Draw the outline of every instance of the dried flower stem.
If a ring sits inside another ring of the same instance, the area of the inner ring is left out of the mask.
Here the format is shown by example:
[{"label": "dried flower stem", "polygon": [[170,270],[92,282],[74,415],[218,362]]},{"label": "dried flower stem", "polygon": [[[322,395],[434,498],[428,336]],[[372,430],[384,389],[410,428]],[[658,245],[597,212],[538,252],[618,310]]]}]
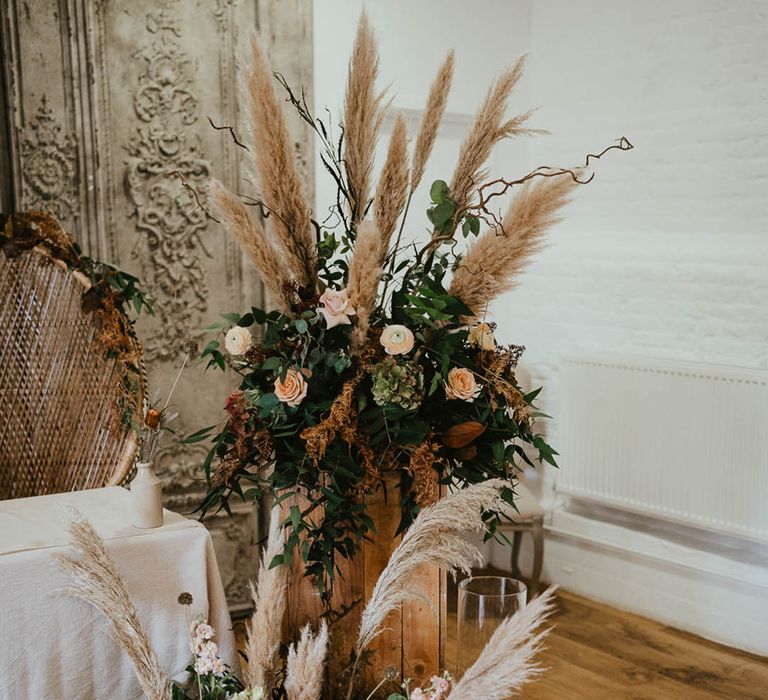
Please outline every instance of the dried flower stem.
[{"label": "dried flower stem", "polygon": [[267,696],[271,693],[281,640],[282,623],[286,605],[286,597],[285,592],[289,570],[287,566],[282,565],[269,569],[272,559],[283,551],[284,543],[279,511],[276,507],[272,512],[268,542],[262,557],[258,577],[258,587],[251,586],[254,611],[246,627],[247,634],[246,649],[248,663],[244,673],[247,687],[262,686]]},{"label": "dried flower stem", "polygon": [[163,670],[147,636],[141,625],[137,611],[130,598],[124,581],[107,551],[105,543],[92,526],[79,515],[69,526],[73,546],[80,559],[59,552],[53,555],[61,569],[69,576],[71,583],[68,592],[92,605],[108,620],[116,639],[133,663],[143,691],[150,700],[170,700],[172,692],[172,682]]},{"label": "dried flower stem", "polygon": [[376,94],[376,80],[378,75],[379,59],[376,42],[365,12],[362,13],[349,66],[344,107],[344,160],[351,204],[351,222],[354,226],[363,219],[371,196],[371,173],[373,168],[374,154],[380,128],[384,117],[383,94]]}]

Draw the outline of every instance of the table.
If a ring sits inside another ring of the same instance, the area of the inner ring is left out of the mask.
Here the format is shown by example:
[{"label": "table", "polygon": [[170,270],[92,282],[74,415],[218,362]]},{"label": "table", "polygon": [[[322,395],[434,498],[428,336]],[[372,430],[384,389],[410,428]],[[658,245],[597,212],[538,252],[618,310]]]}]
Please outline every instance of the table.
[{"label": "table", "polygon": [[[215,627],[222,660],[234,668],[238,668],[235,641],[210,535],[202,524],[166,510],[163,527],[144,531],[132,527],[130,492],[119,487],[99,489],[0,502],[0,700],[40,699],[131,699],[144,697],[130,662],[112,636],[108,622],[88,604],[65,593],[67,578],[58,568],[51,553],[69,549],[68,526],[74,507],[81,512],[105,540],[107,547],[127,585],[143,626],[164,668],[172,677],[183,680],[190,657],[188,622],[201,613]],[[186,591],[193,595],[193,604],[186,608],[177,603],[178,594]]]}]

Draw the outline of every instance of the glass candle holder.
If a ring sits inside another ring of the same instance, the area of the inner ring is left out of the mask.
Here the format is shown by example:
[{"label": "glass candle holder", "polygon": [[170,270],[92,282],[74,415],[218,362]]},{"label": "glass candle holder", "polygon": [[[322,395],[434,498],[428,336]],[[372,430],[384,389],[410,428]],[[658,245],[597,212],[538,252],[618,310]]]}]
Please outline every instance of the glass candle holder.
[{"label": "glass candle holder", "polygon": [[527,599],[527,587],[523,582],[509,577],[493,576],[480,576],[463,579],[458,586],[458,622],[457,679],[461,676],[476,660],[501,622],[525,606]]}]

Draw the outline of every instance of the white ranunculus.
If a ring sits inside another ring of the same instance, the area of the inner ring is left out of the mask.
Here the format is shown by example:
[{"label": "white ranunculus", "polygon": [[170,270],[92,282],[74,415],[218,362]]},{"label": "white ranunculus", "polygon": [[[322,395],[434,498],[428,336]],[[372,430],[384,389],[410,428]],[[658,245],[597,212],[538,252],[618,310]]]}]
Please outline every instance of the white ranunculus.
[{"label": "white ranunculus", "polygon": [[246,328],[239,326],[235,326],[227,332],[225,339],[225,348],[231,355],[236,356],[241,355],[247,351],[251,346],[252,338],[250,331]]},{"label": "white ranunculus", "polygon": [[408,353],[414,348],[414,336],[411,330],[405,326],[397,324],[393,324],[385,327],[380,338],[380,343],[384,348],[386,353],[390,355],[399,355]]}]

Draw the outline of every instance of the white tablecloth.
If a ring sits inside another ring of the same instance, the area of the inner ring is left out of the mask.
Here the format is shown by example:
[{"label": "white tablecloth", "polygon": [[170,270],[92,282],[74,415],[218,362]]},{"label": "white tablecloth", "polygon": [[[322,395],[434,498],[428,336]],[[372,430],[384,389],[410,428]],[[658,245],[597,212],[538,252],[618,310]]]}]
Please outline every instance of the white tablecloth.
[{"label": "white tablecloth", "polygon": [[[127,700],[143,697],[131,664],[115,640],[105,619],[91,606],[62,592],[68,581],[51,556],[52,552],[68,548],[68,525],[75,507],[86,517],[105,540],[110,553],[125,581],[144,627],[164,668],[175,678],[182,678],[191,659],[187,621],[202,613],[216,629],[222,659],[233,668],[238,664],[234,638],[210,535],[201,524],[165,510],[165,525],[155,530],[138,530],[131,526],[131,504],[129,491],[116,487],[0,502],[0,700]],[[187,609],[177,603],[178,594],[185,591],[191,593],[195,603]]]}]

